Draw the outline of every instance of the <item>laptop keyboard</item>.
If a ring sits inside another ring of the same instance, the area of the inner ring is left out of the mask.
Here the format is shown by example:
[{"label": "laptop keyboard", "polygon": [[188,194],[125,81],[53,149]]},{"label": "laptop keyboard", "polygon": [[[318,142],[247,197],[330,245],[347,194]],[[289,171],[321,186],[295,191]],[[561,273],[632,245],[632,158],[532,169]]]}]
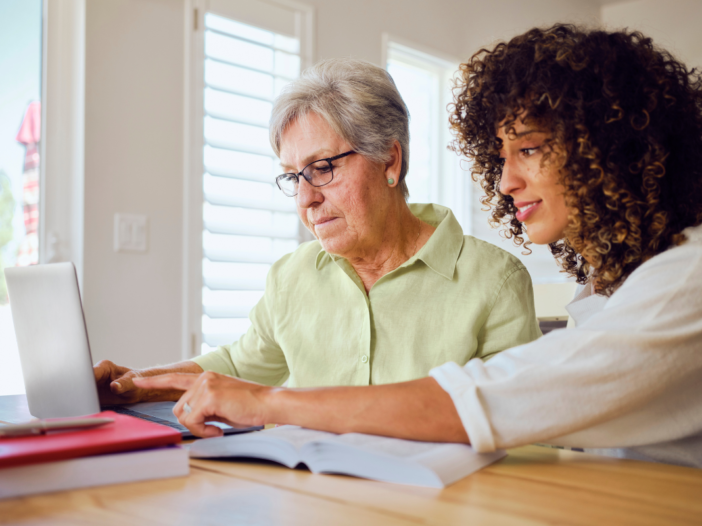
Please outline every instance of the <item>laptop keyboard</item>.
[{"label": "laptop keyboard", "polygon": [[[194,435],[188,428],[177,422],[174,422],[140,412],[135,411],[121,406],[108,406],[102,408],[105,410],[110,410],[120,414],[131,416],[175,429],[181,433],[183,438],[187,440],[201,438]],[[245,428],[236,428],[213,422],[206,422],[209,424],[216,425],[222,429],[225,435],[244,433],[263,429],[263,426],[253,426]]]},{"label": "laptop keyboard", "polygon": [[119,406],[110,406],[108,409],[117,413],[127,415],[159,424],[170,427],[179,431],[183,434],[190,436],[191,432],[186,427],[179,423],[173,422],[132,410]]}]

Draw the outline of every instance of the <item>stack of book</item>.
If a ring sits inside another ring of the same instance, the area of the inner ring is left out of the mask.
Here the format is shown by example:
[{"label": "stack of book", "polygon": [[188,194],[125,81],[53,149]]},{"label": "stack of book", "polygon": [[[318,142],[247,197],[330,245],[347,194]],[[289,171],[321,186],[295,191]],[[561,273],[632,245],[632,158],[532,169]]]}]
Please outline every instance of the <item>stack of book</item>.
[{"label": "stack of book", "polygon": [[91,417],[109,418],[115,421],[99,427],[81,430],[55,431],[40,435],[0,438],[0,499],[93,486],[171,477],[184,476],[189,473],[188,454],[186,450],[177,445],[181,440],[181,434],[176,430],[132,417],[105,411]]}]

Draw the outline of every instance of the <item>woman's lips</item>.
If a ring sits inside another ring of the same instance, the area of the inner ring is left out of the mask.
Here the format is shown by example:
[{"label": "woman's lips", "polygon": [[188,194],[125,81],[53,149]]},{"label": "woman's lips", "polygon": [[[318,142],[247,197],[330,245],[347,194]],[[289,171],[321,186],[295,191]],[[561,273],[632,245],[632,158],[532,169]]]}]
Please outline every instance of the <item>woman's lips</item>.
[{"label": "woman's lips", "polygon": [[323,218],[320,220],[314,223],[314,226],[316,230],[322,228],[322,229],[326,227],[331,225],[337,218],[335,217],[332,217],[328,218]]},{"label": "woman's lips", "polygon": [[530,202],[514,202],[515,206],[519,209],[516,215],[517,220],[521,222],[526,221],[541,205],[542,201],[534,201]]}]

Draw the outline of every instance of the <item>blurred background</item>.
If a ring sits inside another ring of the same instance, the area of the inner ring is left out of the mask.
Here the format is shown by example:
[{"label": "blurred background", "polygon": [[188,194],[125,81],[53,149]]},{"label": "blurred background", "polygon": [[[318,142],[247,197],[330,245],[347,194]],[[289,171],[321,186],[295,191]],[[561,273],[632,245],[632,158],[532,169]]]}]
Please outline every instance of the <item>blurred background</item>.
[{"label": "blurred background", "polygon": [[[133,367],[178,361],[233,341],[248,328],[248,310],[260,298],[270,263],[311,237],[299,224],[292,200],[281,195],[272,181],[280,170],[267,140],[267,123],[273,98],[306,67],[323,58],[352,57],[367,60],[390,71],[411,112],[411,164],[408,179],[412,202],[435,202],[451,207],[467,233],[493,242],[522,258],[536,283],[564,282],[548,251],[538,248],[528,257],[489,228],[478,200],[480,193],[467,176],[468,164],[446,148],[450,140],[446,108],[451,99],[451,81],[459,65],[479,49],[533,27],[562,22],[641,30],[692,67],[702,67],[702,3],[698,0],[346,0],[0,0],[0,268],[72,260],[77,267],[94,361],[106,358]],[[0,272],[0,395],[24,392],[5,283]]]}]

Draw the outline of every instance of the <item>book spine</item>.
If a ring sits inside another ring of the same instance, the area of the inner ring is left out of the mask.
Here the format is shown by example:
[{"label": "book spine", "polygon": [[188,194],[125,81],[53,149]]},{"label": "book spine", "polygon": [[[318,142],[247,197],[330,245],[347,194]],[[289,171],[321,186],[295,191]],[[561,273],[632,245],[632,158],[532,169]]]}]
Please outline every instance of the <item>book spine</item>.
[{"label": "book spine", "polygon": [[104,455],[0,469],[0,499],[111,484],[116,484],[189,475],[188,455],[186,450],[177,446],[161,448]]}]

